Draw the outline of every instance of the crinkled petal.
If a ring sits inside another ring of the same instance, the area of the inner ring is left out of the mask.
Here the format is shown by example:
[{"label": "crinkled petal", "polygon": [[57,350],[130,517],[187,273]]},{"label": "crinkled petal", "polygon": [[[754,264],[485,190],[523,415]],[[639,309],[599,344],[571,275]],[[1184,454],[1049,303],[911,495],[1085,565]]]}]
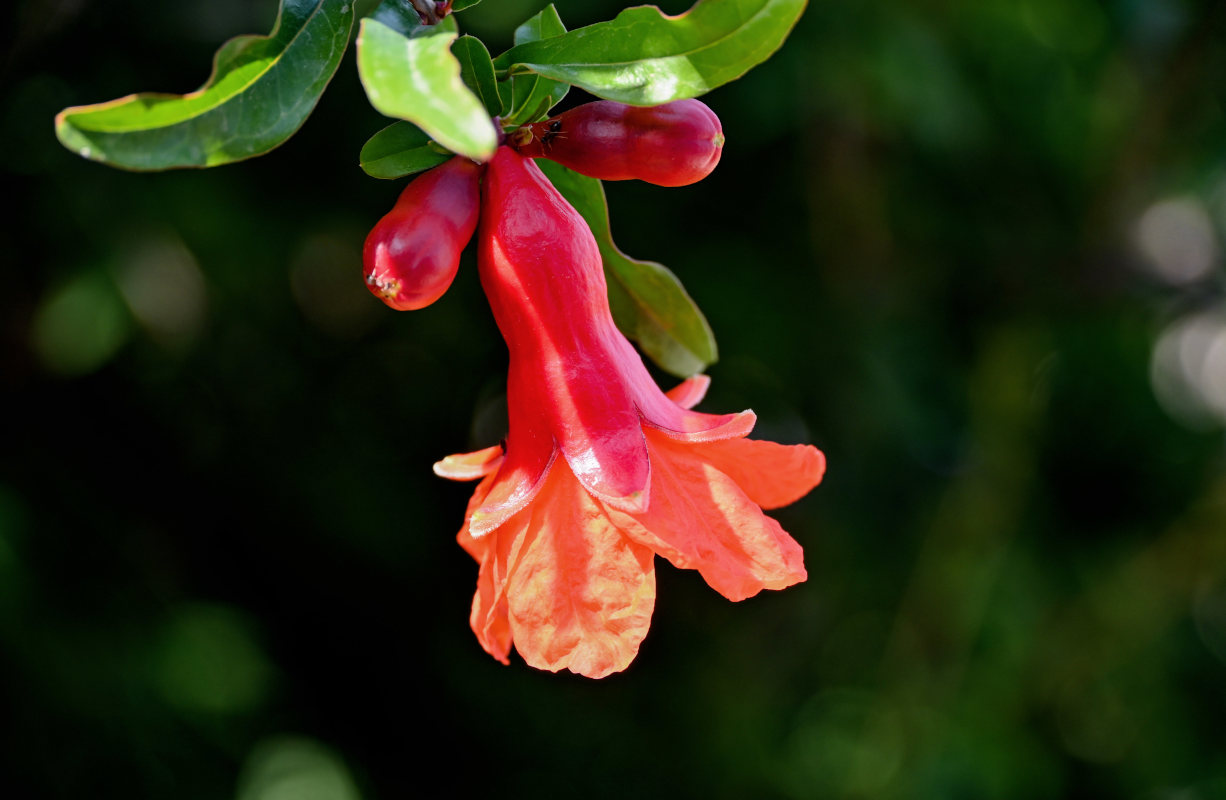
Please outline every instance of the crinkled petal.
[{"label": "crinkled petal", "polygon": [[706,396],[710,383],[710,377],[702,374],[692,376],[665,393],[667,397],[683,409],[691,409],[699,403]]},{"label": "crinkled petal", "polygon": [[697,569],[711,587],[733,601],[749,598],[763,589],[781,589],[807,579],[800,546],[753,502],[729,477],[696,454],[696,447],[672,441],[660,434],[647,433],[653,462],[653,503],[645,515],[612,515],[629,537],[655,551],[679,568]]},{"label": "crinkled petal", "polygon": [[481,563],[470,615],[470,625],[483,649],[503,664],[509,664],[508,657],[512,641],[512,634],[509,623],[507,602],[504,586],[500,586],[495,582],[496,563],[495,548],[490,547]]},{"label": "crinkled petal", "polygon": [[693,447],[694,454],[707,462],[733,480],[750,499],[764,509],[778,508],[792,503],[804,496],[822,480],[826,464],[824,454],[813,445],[783,445],[774,442],[741,438],[698,444]]},{"label": "crinkled petal", "polygon": [[[516,648],[530,666],[555,671],[565,668],[595,679],[625,669],[637,653],[641,642],[648,630],[655,599],[654,563],[651,550],[626,538],[610,520],[603,505],[592,498],[566,469],[554,468],[537,498],[524,513],[527,533],[507,585],[510,624]],[[518,516],[508,528],[520,523]]]},{"label": "crinkled petal", "polygon": [[513,516],[508,522],[492,535],[474,538],[469,529],[469,520],[473,512],[483,504],[497,479],[497,475],[490,475],[479,484],[469,502],[465,522],[457,538],[461,546],[480,563],[480,568],[470,616],[470,624],[483,648],[491,655],[505,664],[511,647],[511,635],[506,594],[508,576],[513,569],[523,545],[530,516],[526,513]]},{"label": "crinkled petal", "polygon": [[475,452],[456,454],[447,456],[433,465],[433,470],[438,476],[452,480],[461,481],[476,480],[492,473],[497,470],[503,459],[504,451],[502,445],[496,445]]},{"label": "crinkled petal", "polygon": [[499,537],[491,536],[475,539],[469,531],[469,519],[473,511],[483,504],[496,479],[496,475],[489,475],[478,485],[469,501],[463,525],[457,537],[459,543],[480,565],[477,584],[470,615],[470,624],[484,650],[502,663],[507,664],[511,641],[505,593],[506,553],[499,559],[498,552]]}]

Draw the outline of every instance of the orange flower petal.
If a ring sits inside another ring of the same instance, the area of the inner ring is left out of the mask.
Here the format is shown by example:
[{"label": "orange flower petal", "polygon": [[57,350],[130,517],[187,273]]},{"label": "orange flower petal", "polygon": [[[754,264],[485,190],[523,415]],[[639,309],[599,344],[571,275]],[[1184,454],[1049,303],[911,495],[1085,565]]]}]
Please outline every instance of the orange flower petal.
[{"label": "orange flower petal", "polygon": [[614,511],[613,518],[630,538],[648,547],[678,567],[697,569],[714,589],[733,601],[749,598],[763,589],[780,589],[807,579],[800,546],[753,502],[732,479],[697,455],[694,446],[672,442],[663,436],[649,433],[648,438],[653,464],[653,502],[647,513],[631,517]]},{"label": "orange flower petal", "polygon": [[458,481],[475,480],[495,472],[503,460],[504,450],[500,444],[474,452],[450,455],[433,464],[433,471],[440,477]]},{"label": "orange flower petal", "polygon": [[508,657],[512,641],[512,636],[508,616],[508,606],[505,593],[495,580],[496,564],[495,548],[490,547],[482,561],[478,577],[477,590],[474,595],[470,616],[470,625],[483,649],[503,664],[509,664]]},{"label": "orange flower petal", "polygon": [[468,516],[483,505],[497,478],[495,474],[483,480],[478,486],[469,502],[466,514],[466,521],[457,538],[461,546],[480,563],[480,568],[470,616],[470,624],[484,650],[506,665],[511,645],[511,633],[506,596],[507,577],[515,564],[524,541],[529,514],[516,515],[492,535],[474,538],[469,529]]},{"label": "orange flower petal", "polygon": [[[604,508],[583,489],[573,475],[559,464],[552,470],[537,498],[521,516],[527,533],[507,585],[510,624],[516,649],[534,667],[555,671],[565,668],[596,679],[624,669],[634,658],[649,627],[655,596],[654,556],[649,549],[627,539],[610,520]],[[498,534],[500,539],[522,520],[519,516]]]},{"label": "orange flower petal", "polygon": [[784,445],[769,441],[745,439],[730,439],[698,444],[693,447],[692,452],[732,479],[749,498],[764,509],[778,508],[794,502],[812,490],[822,479],[826,464],[824,454],[813,445]]}]

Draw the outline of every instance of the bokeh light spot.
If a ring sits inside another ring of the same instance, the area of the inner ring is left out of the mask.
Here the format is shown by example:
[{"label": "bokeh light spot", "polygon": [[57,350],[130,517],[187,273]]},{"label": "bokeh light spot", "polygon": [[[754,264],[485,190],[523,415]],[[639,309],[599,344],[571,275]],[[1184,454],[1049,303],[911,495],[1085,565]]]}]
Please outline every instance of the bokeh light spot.
[{"label": "bokeh light spot", "polygon": [[195,258],[181,241],[171,235],[144,239],[128,252],[117,272],[117,284],[132,313],[153,338],[163,345],[174,348],[189,345],[197,336],[206,318],[207,302],[205,282]]},{"label": "bokeh light spot", "polygon": [[267,740],[256,746],[248,758],[240,779],[237,800],[360,800],[360,795],[343,761],[326,746],[312,739],[286,736]]},{"label": "bokeh light spot", "polygon": [[1184,285],[1198,281],[1208,276],[1217,262],[1219,250],[1210,217],[1204,206],[1193,197],[1181,197],[1161,201],[1149,207],[1138,220],[1136,231],[1136,243],[1148,266],[1155,276],[1171,285]]},{"label": "bokeh light spot", "polygon": [[1192,429],[1204,429],[1226,423],[1226,316],[1212,312],[1201,312],[1178,320],[1163,331],[1153,351],[1150,370],[1152,387],[1159,401],[1171,416]]},{"label": "bokeh light spot", "polygon": [[253,709],[266,698],[272,677],[272,670],[244,617],[229,607],[199,604],[185,607],[171,620],[164,632],[157,662],[158,685],[167,701],[181,710],[217,714],[233,714]]},{"label": "bokeh light spot", "polygon": [[45,299],[36,312],[31,329],[31,345],[39,360],[49,371],[68,376],[83,375],[99,369],[114,355],[125,342],[130,330],[130,320],[114,287],[104,275],[91,272],[75,277]]}]

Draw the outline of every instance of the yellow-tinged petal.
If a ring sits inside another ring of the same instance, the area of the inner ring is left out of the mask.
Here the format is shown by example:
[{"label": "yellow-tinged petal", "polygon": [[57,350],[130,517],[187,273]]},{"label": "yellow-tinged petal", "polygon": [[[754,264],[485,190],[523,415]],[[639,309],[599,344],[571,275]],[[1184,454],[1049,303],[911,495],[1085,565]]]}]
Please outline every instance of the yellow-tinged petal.
[{"label": "yellow-tinged petal", "polygon": [[505,451],[500,444],[473,452],[449,455],[433,465],[433,470],[438,476],[457,481],[477,480],[496,471],[503,461]]},{"label": "yellow-tinged petal", "polygon": [[781,589],[807,579],[801,547],[753,502],[729,477],[696,454],[694,446],[672,441],[667,437],[650,431],[647,436],[653,464],[653,502],[646,514],[628,515],[611,510],[612,518],[630,538],[650,548],[680,568],[697,569],[711,587],[733,601],[749,598],[763,589]]},{"label": "yellow-tinged petal", "polygon": [[555,465],[536,499],[522,513],[497,532],[499,540],[521,523],[525,526],[524,544],[507,582],[510,627],[516,648],[530,666],[555,671],[565,668],[595,679],[627,668],[649,628],[656,593],[652,550],[626,538],[610,520],[604,506],[592,498],[565,466]]},{"label": "yellow-tinged petal", "polygon": [[479,562],[483,561],[484,555],[489,546],[489,541],[485,539],[477,539],[470,533],[470,522],[473,512],[484,504],[497,478],[497,474],[495,473],[484,478],[477,486],[469,500],[466,508],[464,522],[456,539],[463,549]]},{"label": "yellow-tinged petal", "polygon": [[764,509],[778,508],[794,502],[804,496],[820,482],[825,472],[826,461],[823,453],[812,445],[784,445],[769,441],[745,439],[729,439],[693,445],[692,452],[735,481],[748,497]]},{"label": "yellow-tinged petal", "polygon": [[516,450],[505,458],[493,476],[494,480],[479,506],[471,506],[466,516],[469,532],[475,538],[480,538],[489,534],[527,506],[545,484],[545,477],[556,459],[556,451],[544,449],[545,462],[538,461],[541,453],[524,450]]}]

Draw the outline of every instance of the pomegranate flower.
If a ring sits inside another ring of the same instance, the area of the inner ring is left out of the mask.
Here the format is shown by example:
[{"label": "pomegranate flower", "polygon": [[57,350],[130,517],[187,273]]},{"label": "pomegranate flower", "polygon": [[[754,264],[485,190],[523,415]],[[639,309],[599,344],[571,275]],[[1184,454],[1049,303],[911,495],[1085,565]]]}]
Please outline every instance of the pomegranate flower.
[{"label": "pomegranate flower", "polygon": [[808,445],[788,446],[745,438],[756,422],[752,411],[717,416],[691,411],[709,385],[706,376],[691,378],[666,395],[654,384],[641,359],[611,319],[599,250],[586,224],[531,161],[502,146],[488,165],[483,191],[479,254],[480,279],[510,353],[508,384],[509,433],[504,445],[446,458],[434,465],[438,475],[459,480],[482,479],[471,498],[458,542],[481,564],[470,623],[485,651],[506,664],[512,643],[530,666],[556,671],[565,668],[595,679],[626,668],[648,630],[655,597],[654,556],[659,554],[677,567],[697,569],[710,586],[731,600],[742,600],[764,589],[780,589],[806,579],[800,546],[761,510],[793,503],[819,482],[824,470],[823,453]]}]

